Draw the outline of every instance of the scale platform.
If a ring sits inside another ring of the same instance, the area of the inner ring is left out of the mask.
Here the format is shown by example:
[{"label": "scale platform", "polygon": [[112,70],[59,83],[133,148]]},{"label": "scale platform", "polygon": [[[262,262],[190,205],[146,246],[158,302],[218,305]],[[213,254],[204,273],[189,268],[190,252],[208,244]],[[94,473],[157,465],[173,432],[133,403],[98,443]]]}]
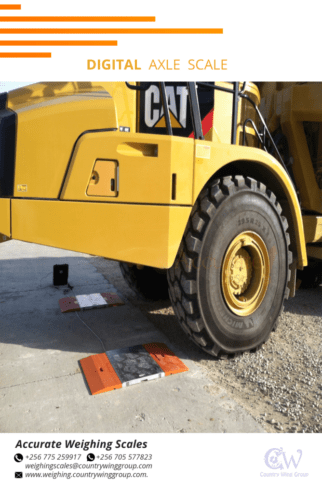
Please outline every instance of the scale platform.
[{"label": "scale platform", "polygon": [[116,293],[95,293],[87,295],[78,295],[74,297],[68,297],[60,299],[59,302],[60,308],[62,313],[66,313],[71,312],[91,309],[96,308],[102,308],[114,306],[120,306],[125,304]]},{"label": "scale platform", "polygon": [[121,349],[112,350],[82,359],[80,362],[82,369],[90,390],[93,395],[117,389],[149,380],[160,378],[174,374],[188,371],[188,369],[180,359],[163,343],[151,343],[149,344],[139,345]]}]

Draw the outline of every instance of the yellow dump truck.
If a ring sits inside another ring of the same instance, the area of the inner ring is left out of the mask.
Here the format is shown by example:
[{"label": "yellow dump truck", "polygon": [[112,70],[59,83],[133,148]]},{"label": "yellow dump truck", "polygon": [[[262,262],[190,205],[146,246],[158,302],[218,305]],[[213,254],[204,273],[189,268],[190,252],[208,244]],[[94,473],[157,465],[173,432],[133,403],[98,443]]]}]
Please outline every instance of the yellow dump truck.
[{"label": "yellow dump truck", "polygon": [[[2,241],[12,238],[100,256],[120,261],[125,278],[138,292],[157,298],[169,293],[175,313],[184,331],[198,346],[211,355],[220,356],[255,349],[265,342],[276,325],[285,298],[295,294],[296,274],[308,264],[307,256],[317,247],[306,245],[319,241],[322,225],[318,214],[322,209],[321,192],[315,181],[313,169],[304,171],[294,158],[293,169],[285,159],[285,152],[269,130],[259,110],[260,92],[254,83],[201,82],[97,83],[56,82],[35,84],[0,95],[0,237]],[[292,134],[302,120],[292,120],[303,111],[299,100],[291,110],[290,122],[282,123]],[[305,118],[310,122],[321,119],[312,103]],[[299,145],[296,132],[291,145]],[[317,85],[311,92],[314,100]],[[301,85],[290,90],[301,91]]]}]

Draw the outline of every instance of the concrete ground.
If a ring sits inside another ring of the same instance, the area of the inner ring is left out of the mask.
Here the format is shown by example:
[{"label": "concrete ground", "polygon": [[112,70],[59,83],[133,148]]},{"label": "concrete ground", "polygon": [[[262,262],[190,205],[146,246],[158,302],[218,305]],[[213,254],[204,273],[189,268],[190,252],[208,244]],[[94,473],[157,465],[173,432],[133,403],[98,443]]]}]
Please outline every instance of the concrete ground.
[{"label": "concrete ground", "polygon": [[[120,276],[117,264],[83,254],[15,241],[10,241],[0,245],[0,432],[245,432],[264,432],[262,428],[248,412],[219,387],[214,385],[200,366],[195,364],[181,348],[186,346],[170,342],[165,333],[155,326],[118,286],[118,292],[126,302],[126,306],[79,312],[81,321],[75,313],[61,314],[58,302],[61,297],[117,290],[111,283]],[[80,368],[79,360],[87,356],[103,352],[101,343],[82,322],[82,320],[101,338],[107,350],[152,342],[165,342],[189,368],[189,372],[147,382],[95,396],[91,396]],[[69,263],[69,282],[74,289],[53,286],[53,264]]]}]

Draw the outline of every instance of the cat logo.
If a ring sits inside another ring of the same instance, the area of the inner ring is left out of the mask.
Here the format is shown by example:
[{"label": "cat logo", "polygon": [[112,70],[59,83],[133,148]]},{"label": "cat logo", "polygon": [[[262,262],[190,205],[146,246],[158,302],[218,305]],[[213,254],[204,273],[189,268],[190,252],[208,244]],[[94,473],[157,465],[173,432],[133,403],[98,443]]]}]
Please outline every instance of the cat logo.
[{"label": "cat logo", "polygon": [[[167,86],[166,91],[167,91],[168,103],[172,128],[186,128],[187,122],[188,91],[186,86]],[[161,101],[159,86],[155,85],[151,85],[145,93],[145,109],[144,120],[147,127],[165,128],[166,124],[162,105],[160,105]]]},{"label": "cat logo", "polygon": [[[169,110],[171,124],[174,135],[185,137],[193,137],[193,130],[190,112],[190,107],[186,82],[170,82],[166,84],[167,99]],[[149,133],[166,134],[166,124],[159,86],[159,83],[153,82],[146,91],[140,93],[140,114],[139,131],[142,133]],[[206,133],[210,128],[212,124],[212,118],[214,103],[214,93],[210,90],[199,89],[198,94],[202,121],[207,116],[210,123],[210,127],[206,129]],[[208,117],[211,113],[211,118]]]}]

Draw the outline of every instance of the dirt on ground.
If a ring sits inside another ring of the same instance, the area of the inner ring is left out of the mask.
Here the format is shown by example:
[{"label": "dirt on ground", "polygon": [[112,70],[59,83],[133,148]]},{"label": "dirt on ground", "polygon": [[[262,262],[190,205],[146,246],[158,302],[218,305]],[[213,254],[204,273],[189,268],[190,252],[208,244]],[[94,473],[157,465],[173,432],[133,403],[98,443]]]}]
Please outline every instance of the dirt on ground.
[{"label": "dirt on ground", "polygon": [[98,269],[127,299],[141,310],[151,322],[165,334],[170,341],[180,346],[194,362],[202,367],[213,383],[206,389],[211,393],[223,389],[237,402],[247,410],[268,432],[311,433],[322,432],[322,299],[322,286],[314,289],[298,290],[296,296],[285,302],[284,312],[280,318],[276,331],[272,333],[268,341],[256,352],[249,352],[231,359],[219,360],[203,352],[189,340],[181,328],[174,314],[170,301],[149,302],[139,299],[126,284],[119,269],[118,263],[93,257],[93,262]]}]

